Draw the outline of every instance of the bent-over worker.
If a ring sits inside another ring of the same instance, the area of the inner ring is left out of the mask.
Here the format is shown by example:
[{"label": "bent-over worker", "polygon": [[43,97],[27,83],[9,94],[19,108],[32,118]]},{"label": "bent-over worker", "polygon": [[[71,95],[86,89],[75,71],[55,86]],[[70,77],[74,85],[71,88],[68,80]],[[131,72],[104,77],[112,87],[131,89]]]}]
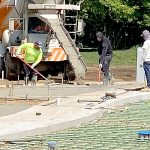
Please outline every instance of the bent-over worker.
[{"label": "bent-over worker", "polygon": [[29,76],[31,73],[32,75],[32,79],[30,80],[37,81],[37,73],[31,69],[32,68],[34,68],[39,64],[42,59],[42,43],[41,41],[37,41],[34,43],[26,43],[19,46],[17,52],[16,50],[16,55],[21,58],[21,55],[24,55],[24,60],[27,64],[31,65],[31,67],[31,68],[29,68],[25,63],[23,64],[25,75],[25,82],[26,80],[25,84],[28,84]]}]

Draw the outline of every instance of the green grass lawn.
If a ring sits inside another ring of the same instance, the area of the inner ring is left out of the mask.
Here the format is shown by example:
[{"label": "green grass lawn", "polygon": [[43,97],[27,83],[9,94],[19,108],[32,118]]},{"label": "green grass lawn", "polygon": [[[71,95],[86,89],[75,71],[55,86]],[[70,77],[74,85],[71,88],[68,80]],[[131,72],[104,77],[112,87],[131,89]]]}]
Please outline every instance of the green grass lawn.
[{"label": "green grass lawn", "polygon": [[[114,50],[113,53],[113,57],[112,61],[111,66],[115,67],[116,66],[135,66],[136,64],[137,48],[138,47],[132,47],[131,49],[125,50]],[[86,52],[81,52],[81,54],[87,66],[94,66],[98,64],[98,60],[99,58],[98,53],[97,51],[93,51],[89,52],[90,51]]]}]

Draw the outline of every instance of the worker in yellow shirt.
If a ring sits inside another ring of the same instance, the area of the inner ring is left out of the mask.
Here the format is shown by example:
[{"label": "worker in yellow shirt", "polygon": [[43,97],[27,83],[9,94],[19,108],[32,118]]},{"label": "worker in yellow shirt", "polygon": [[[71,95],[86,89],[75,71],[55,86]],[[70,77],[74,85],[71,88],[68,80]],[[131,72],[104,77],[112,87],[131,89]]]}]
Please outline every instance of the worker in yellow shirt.
[{"label": "worker in yellow shirt", "polygon": [[29,76],[32,72],[32,78],[31,80],[37,81],[37,73],[31,70],[31,68],[35,68],[40,62],[42,59],[42,43],[41,41],[37,41],[34,43],[26,43],[19,46],[17,51],[16,52],[17,57],[21,57],[21,55],[24,55],[24,61],[32,67],[30,68],[24,63],[23,65],[26,76],[25,74],[25,84],[28,84]]}]

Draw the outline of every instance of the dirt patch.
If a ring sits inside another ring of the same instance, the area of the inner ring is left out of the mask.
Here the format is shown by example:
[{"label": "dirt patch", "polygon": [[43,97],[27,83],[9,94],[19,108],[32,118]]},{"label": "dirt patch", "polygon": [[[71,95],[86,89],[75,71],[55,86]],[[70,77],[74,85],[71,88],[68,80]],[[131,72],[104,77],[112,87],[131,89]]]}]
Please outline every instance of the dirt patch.
[{"label": "dirt patch", "polygon": [[[110,70],[116,80],[121,81],[135,81],[136,79],[136,67],[114,67],[110,68]],[[86,80],[93,81],[98,81],[99,72],[99,68],[94,66],[90,66],[89,68],[88,66],[88,69],[86,73]],[[102,80],[103,74],[101,71],[101,82]]]}]

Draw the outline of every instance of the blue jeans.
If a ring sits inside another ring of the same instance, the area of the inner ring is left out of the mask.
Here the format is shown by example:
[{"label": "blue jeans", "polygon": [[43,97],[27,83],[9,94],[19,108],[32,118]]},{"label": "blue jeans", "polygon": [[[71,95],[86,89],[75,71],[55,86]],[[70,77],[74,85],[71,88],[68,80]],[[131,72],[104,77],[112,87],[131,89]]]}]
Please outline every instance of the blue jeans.
[{"label": "blue jeans", "polygon": [[144,61],[143,66],[144,69],[147,82],[147,85],[150,89],[150,62],[145,62]]}]

